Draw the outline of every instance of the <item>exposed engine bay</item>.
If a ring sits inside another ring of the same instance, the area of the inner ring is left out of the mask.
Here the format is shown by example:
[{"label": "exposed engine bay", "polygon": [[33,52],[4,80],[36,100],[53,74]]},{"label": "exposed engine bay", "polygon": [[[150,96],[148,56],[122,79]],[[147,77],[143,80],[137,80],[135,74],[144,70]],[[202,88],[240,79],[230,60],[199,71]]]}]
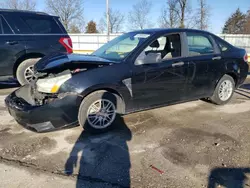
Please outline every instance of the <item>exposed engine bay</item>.
[{"label": "exposed engine bay", "polygon": [[[75,75],[91,69],[99,68],[104,66],[104,64],[99,62],[97,63],[75,62],[71,62],[71,64],[67,63],[65,64],[60,65],[62,66],[58,66],[48,70],[47,72],[39,72],[37,71],[35,75],[37,79],[31,85],[31,96],[33,99],[33,105],[42,105],[47,104],[55,100],[64,98],[65,96],[74,94],[75,95],[77,94],[75,93],[58,93],[60,86]],[[111,65],[106,63],[105,63],[105,65]]]},{"label": "exposed engine bay", "polygon": [[61,99],[67,95],[73,94],[71,93],[56,93],[58,92],[53,93],[41,91],[39,88],[39,83],[45,81],[43,80],[47,80],[64,77],[67,76],[68,80],[69,79],[75,74],[88,70],[87,68],[78,68],[74,70],[65,70],[62,72],[56,74],[50,73],[36,73],[37,80],[32,84],[31,85],[31,95],[34,101],[34,104],[37,105],[42,105],[47,104],[55,100],[60,99]]}]

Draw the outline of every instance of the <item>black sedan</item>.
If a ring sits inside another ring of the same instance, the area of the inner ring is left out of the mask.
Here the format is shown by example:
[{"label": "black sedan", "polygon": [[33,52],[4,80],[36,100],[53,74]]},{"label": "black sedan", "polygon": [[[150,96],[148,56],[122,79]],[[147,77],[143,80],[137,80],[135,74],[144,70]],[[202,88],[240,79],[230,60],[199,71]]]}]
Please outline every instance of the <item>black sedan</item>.
[{"label": "black sedan", "polygon": [[211,33],[197,30],[181,29],[151,29],[127,33],[120,36],[101,47],[91,55],[65,54],[58,54],[45,57],[38,62],[35,69],[37,79],[33,84],[23,86],[8,96],[5,101],[11,115],[23,126],[38,132],[42,132],[79,124],[91,131],[100,132],[111,128],[119,115],[168,105],[203,98],[208,98],[215,104],[226,104],[231,98],[235,89],[244,82],[248,73],[247,54],[244,49],[237,48]]}]

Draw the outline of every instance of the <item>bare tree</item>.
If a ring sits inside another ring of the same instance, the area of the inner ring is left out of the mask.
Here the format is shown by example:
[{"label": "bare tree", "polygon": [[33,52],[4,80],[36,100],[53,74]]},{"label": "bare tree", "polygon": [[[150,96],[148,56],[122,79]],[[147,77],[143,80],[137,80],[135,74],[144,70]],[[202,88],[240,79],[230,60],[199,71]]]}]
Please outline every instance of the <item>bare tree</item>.
[{"label": "bare tree", "polygon": [[[123,24],[125,20],[125,16],[121,14],[118,10],[109,9],[109,15],[110,31],[112,33],[116,33],[121,32],[122,28],[123,28]],[[99,28],[100,32],[105,32],[107,29],[107,23],[106,16],[106,12],[105,12],[100,20],[98,26],[98,30]]]},{"label": "bare tree", "polygon": [[208,29],[208,24],[210,13],[210,7],[207,5],[206,0],[198,0],[199,5],[197,17],[196,16],[197,22],[196,20],[198,27],[198,29],[204,30]]},{"label": "bare tree", "polygon": [[132,9],[129,13],[128,19],[129,23],[129,27],[132,29],[144,29],[151,26],[149,15],[151,10],[152,4],[149,0],[140,0],[140,1],[133,5]]},{"label": "bare tree", "polygon": [[179,22],[179,27],[182,28],[186,27],[187,28],[193,28],[195,27],[197,23],[196,22],[196,16],[197,16],[195,12],[193,12],[191,7],[189,3],[190,3],[190,0],[175,0],[177,1],[176,12],[178,16]]},{"label": "bare tree", "polygon": [[162,11],[160,17],[160,26],[166,28],[171,28],[178,27],[179,25],[178,11],[177,6],[177,0],[168,0],[166,4],[162,9]]},{"label": "bare tree", "polygon": [[49,13],[59,16],[61,20],[67,31],[69,31],[70,28],[72,23],[80,22],[81,25],[83,25],[83,10],[84,12],[83,4],[83,0],[47,0],[45,1],[46,5],[46,11]]},{"label": "bare tree", "polygon": [[187,0],[177,0],[177,2],[179,6],[179,10],[177,10],[178,15],[180,19],[180,28],[184,28],[185,26],[185,22],[187,10]]},{"label": "bare tree", "polygon": [[98,25],[97,26],[99,32],[101,33],[105,33],[107,30],[107,23],[105,22],[107,22],[105,18],[101,18],[99,21]]},{"label": "bare tree", "polygon": [[2,1],[1,6],[4,8],[11,9],[26,10],[30,10],[28,11],[35,10],[36,8],[36,1],[34,0],[6,0]]}]

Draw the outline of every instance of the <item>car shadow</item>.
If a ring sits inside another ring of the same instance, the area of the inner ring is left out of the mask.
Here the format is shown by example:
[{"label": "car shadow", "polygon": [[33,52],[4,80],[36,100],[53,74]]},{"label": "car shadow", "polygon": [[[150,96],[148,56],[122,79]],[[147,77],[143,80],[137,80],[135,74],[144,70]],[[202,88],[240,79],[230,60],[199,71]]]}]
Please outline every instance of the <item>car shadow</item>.
[{"label": "car shadow", "polygon": [[208,179],[208,188],[215,188],[219,187],[230,188],[239,188],[250,187],[250,185],[246,184],[246,180],[248,180],[247,176],[245,175],[250,173],[250,168],[216,168],[211,171],[211,172]]},{"label": "car shadow", "polygon": [[235,90],[235,94],[236,92],[237,94],[247,98],[250,99],[250,84],[248,83],[244,83],[246,84],[243,84],[238,88]]},{"label": "car shadow", "polygon": [[[238,92],[236,89],[235,93],[237,93],[237,94],[247,98],[250,99],[250,97],[246,94],[242,93],[243,91],[239,90]],[[242,92],[239,92],[240,91]],[[245,92],[246,91],[244,91],[244,92]]]},{"label": "car shadow", "polygon": [[243,89],[250,90],[250,83],[244,83],[246,84],[242,84],[239,88]]},{"label": "car shadow", "polygon": [[85,130],[84,129],[76,141],[73,147],[65,164],[65,174],[70,175],[77,175],[76,188],[83,188],[87,187],[91,188],[102,187],[110,187],[114,186],[121,187],[130,187],[130,169],[131,165],[130,160],[129,149],[126,141],[132,140],[132,134],[130,130],[127,126],[123,118],[119,114],[116,120],[114,126],[115,128],[105,133],[97,134],[92,134]]}]

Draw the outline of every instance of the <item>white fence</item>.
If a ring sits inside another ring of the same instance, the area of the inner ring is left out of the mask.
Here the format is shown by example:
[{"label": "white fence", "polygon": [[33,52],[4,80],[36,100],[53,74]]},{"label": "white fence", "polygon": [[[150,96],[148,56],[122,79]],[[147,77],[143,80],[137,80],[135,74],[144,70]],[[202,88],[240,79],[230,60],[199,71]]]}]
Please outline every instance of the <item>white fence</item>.
[{"label": "white fence", "polygon": [[[91,52],[97,49],[107,42],[108,40],[107,35],[105,34],[70,34],[73,44],[73,49],[76,51],[87,52],[85,53]],[[240,35],[222,34],[217,35],[230,43],[235,46],[246,49],[249,54],[250,52],[250,35]],[[110,36],[110,40],[120,35],[121,34],[111,34]]]},{"label": "white fence", "polygon": [[[95,50],[102,46],[103,44],[107,43],[108,39],[108,36],[105,34],[69,34],[72,40],[73,45],[73,49],[77,51],[81,51],[86,52],[90,51],[90,52]],[[109,39],[110,40],[114,39],[115,38],[121,34],[110,34]]]},{"label": "white fence", "polygon": [[241,35],[225,34],[219,34],[218,36],[235,46],[237,46],[237,47],[246,49],[249,54],[250,52],[250,35]]}]

